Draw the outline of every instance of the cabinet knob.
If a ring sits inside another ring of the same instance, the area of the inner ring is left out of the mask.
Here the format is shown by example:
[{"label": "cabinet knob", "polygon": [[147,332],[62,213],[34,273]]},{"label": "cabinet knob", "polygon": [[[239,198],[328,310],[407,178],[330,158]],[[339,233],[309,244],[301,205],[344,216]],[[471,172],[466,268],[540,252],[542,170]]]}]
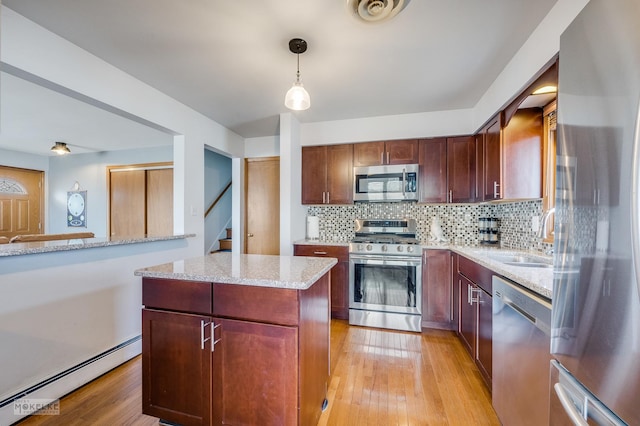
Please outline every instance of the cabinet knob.
[{"label": "cabinet knob", "polygon": [[247,237],[252,237],[255,235],[253,233],[249,233],[248,232]]}]

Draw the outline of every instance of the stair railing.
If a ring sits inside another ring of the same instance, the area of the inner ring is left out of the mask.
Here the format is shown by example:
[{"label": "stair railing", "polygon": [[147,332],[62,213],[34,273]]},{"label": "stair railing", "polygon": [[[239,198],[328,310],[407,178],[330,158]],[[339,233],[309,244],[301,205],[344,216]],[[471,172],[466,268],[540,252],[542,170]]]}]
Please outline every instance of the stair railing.
[{"label": "stair railing", "polygon": [[220,200],[231,186],[233,181],[229,181],[229,182],[212,203],[207,209],[204,215],[205,219],[206,218]]}]

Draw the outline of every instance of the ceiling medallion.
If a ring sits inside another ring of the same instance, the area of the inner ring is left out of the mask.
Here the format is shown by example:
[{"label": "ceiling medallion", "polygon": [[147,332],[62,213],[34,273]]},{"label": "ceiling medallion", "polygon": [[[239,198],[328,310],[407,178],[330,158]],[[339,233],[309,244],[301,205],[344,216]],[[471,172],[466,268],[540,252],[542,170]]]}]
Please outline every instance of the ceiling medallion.
[{"label": "ceiling medallion", "polygon": [[377,23],[386,21],[392,18],[401,11],[409,0],[346,0],[347,9],[358,19],[368,23]]}]

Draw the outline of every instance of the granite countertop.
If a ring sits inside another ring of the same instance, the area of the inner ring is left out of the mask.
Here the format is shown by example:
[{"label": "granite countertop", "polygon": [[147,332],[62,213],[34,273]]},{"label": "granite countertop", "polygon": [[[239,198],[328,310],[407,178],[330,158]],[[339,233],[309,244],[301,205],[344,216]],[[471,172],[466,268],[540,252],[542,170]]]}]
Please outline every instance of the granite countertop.
[{"label": "granite countertop", "polygon": [[195,234],[184,234],[180,235],[160,236],[139,236],[118,237],[77,239],[46,241],[16,243],[0,244],[0,257],[15,256],[42,253],[47,253],[101,247],[105,247],[132,244],[181,239],[195,236]]},{"label": "granite countertop", "polygon": [[213,254],[177,261],[140,269],[135,271],[135,275],[146,277],[222,283],[303,290],[308,288],[333,267],[337,262],[336,258],[238,254],[219,252]]},{"label": "granite countertop", "polygon": [[[472,246],[459,246],[454,244],[430,242],[426,241],[421,244],[421,249],[435,249],[450,250],[466,257],[497,273],[546,298],[552,299],[553,285],[553,268],[544,268],[509,265],[490,258],[489,255],[493,253],[534,256],[547,263],[552,264],[552,257],[539,254],[541,253],[522,250],[505,249],[496,247]],[[327,242],[315,240],[300,240],[293,243],[303,245],[348,246],[349,242]]]},{"label": "granite countertop", "polygon": [[[551,266],[553,260],[551,256],[546,256],[528,251],[481,247],[459,247],[451,246],[450,250],[468,258],[485,267],[495,272],[548,299],[552,299],[553,293],[553,269]],[[551,267],[533,267],[509,265],[493,259],[489,256],[492,254],[511,255],[525,255],[538,258],[543,262],[549,264]]]}]

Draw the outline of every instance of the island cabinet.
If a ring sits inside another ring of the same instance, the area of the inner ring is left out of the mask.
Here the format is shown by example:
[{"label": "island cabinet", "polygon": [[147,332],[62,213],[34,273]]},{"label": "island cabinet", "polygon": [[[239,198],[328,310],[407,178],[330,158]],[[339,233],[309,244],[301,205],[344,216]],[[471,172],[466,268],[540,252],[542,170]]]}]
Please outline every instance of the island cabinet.
[{"label": "island cabinet", "polygon": [[307,289],[303,290],[143,277],[142,339],[143,413],[171,422],[185,425],[238,424],[253,425],[306,425],[317,424],[326,395],[329,372],[329,345],[328,310],[329,274],[325,274]]},{"label": "island cabinet", "polygon": [[477,366],[489,389],[491,389],[492,363],[492,271],[460,255],[457,255],[457,273],[458,317],[458,335]]},{"label": "island cabinet", "polygon": [[418,140],[396,140],[392,141],[383,141],[359,143],[354,144],[354,166],[369,166],[403,164],[417,164],[419,159],[418,156],[419,147]]},{"label": "island cabinet", "polygon": [[339,262],[331,269],[330,276],[331,282],[330,286],[331,290],[331,317],[338,319],[349,319],[349,254],[347,246],[324,245],[294,244],[294,256],[331,257],[336,258]]},{"label": "island cabinet", "polygon": [[302,165],[301,169],[302,179],[302,204],[353,204],[353,145],[349,144],[342,145],[312,146],[302,148]]},{"label": "island cabinet", "polygon": [[422,303],[422,327],[426,328],[449,329],[447,330],[455,329],[454,317],[453,294],[453,288],[451,276],[451,259],[450,252],[446,250],[427,249],[423,251],[423,280]]}]

